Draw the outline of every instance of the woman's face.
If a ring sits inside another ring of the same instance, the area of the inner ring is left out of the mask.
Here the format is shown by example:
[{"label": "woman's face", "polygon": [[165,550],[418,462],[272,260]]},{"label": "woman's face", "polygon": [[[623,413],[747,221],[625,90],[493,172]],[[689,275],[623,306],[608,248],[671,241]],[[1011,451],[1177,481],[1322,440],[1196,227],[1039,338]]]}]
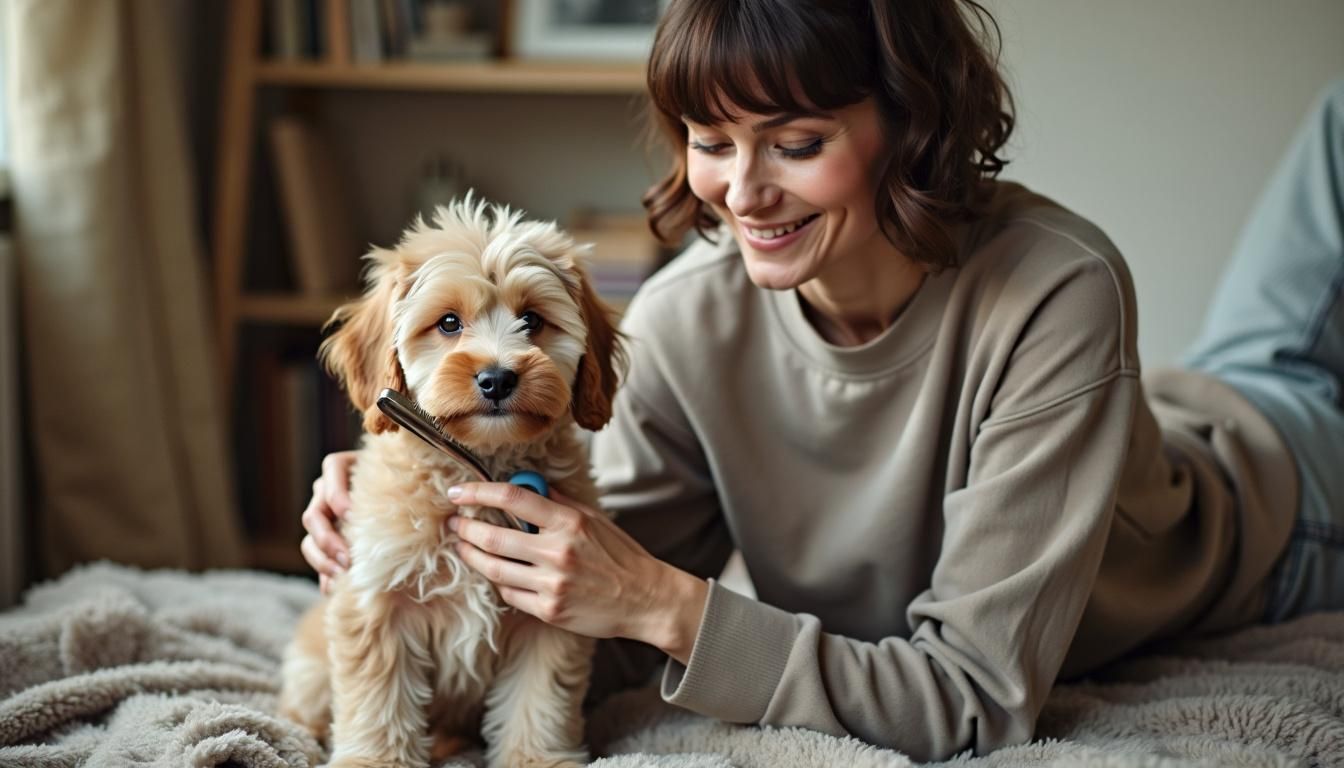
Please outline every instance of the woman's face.
[{"label": "woman's face", "polygon": [[690,189],[728,224],[741,249],[751,281],[760,287],[778,290],[795,288],[857,259],[882,258],[896,250],[881,232],[875,208],[876,188],[885,150],[878,110],[871,98],[835,111],[810,114],[767,114],[735,113],[736,121],[705,126],[688,120],[687,172]]}]

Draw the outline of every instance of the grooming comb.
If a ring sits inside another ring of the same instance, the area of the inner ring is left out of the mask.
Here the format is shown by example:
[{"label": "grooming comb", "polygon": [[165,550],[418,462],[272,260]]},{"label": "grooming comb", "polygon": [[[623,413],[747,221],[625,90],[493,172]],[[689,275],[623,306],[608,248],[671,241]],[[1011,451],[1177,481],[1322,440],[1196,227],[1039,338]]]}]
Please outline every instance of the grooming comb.
[{"label": "grooming comb", "polygon": [[[446,434],[438,425],[436,420],[430,416],[413,400],[400,392],[389,388],[381,391],[376,402],[381,411],[399,425],[455,460],[483,482],[493,482],[494,479],[481,460],[471,451]],[[537,472],[521,471],[513,474],[507,482],[526,487],[544,497],[548,496],[548,488],[544,479]],[[530,533],[537,533],[538,527],[519,519],[505,510],[499,510],[512,527]]]}]

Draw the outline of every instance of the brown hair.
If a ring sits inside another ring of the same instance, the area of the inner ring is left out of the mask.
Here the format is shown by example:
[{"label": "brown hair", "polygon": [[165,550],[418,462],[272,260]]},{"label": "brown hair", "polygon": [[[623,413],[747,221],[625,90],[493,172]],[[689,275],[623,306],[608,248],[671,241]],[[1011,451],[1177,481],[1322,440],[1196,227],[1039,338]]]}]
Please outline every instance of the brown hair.
[{"label": "brown hair", "polygon": [[873,96],[878,107],[889,150],[875,202],[884,233],[902,251],[936,271],[956,263],[951,224],[973,217],[983,197],[984,181],[997,175],[1008,162],[999,154],[1014,125],[1013,100],[996,66],[1000,38],[998,26],[987,10],[973,0],[672,0],[659,24],[647,71],[651,126],[669,144],[673,157],[671,171],[642,198],[653,233],[666,243],[677,243],[691,226],[705,236],[720,223],[710,208],[692,195],[686,169],[687,130],[682,116],[706,125],[727,121],[734,108],[754,113],[811,112],[837,109]]}]

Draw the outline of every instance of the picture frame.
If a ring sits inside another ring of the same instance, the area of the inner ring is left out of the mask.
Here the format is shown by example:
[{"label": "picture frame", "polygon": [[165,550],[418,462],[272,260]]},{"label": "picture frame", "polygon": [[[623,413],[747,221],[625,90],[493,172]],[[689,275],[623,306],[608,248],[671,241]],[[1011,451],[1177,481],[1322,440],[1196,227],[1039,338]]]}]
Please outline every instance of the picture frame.
[{"label": "picture frame", "polygon": [[650,51],[658,17],[667,0],[514,0],[511,42],[511,54],[517,58],[611,60],[643,61]]}]

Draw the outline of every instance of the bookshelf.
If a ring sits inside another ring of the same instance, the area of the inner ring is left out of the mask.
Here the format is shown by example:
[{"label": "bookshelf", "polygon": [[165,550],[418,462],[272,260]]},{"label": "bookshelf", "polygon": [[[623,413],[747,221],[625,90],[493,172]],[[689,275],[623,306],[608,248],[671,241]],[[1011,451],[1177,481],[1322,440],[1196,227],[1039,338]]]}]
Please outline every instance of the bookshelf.
[{"label": "bookshelf", "polygon": [[492,93],[597,95],[604,94],[632,95],[642,90],[644,74],[641,65],[579,64],[568,62],[494,61],[449,64],[422,64],[390,63],[378,65],[262,63],[256,68],[255,80],[262,85],[285,87],[419,91],[485,92]]},{"label": "bookshelf", "polygon": [[[271,58],[263,43],[271,0],[230,0],[227,10],[215,167],[211,244],[219,366],[235,448],[240,502],[253,567],[302,573],[309,571],[298,553],[299,512],[292,499],[312,482],[312,465],[283,456],[296,440],[292,434],[280,440],[266,431],[277,426],[333,419],[335,395],[326,381],[318,407],[295,409],[273,401],[286,391],[313,384],[311,374],[293,371],[295,360],[310,360],[323,324],[350,295],[323,295],[249,285],[248,272],[255,230],[271,222],[257,222],[259,169],[267,167],[266,127],[275,116],[274,101],[299,104],[323,94],[399,93],[421,100],[449,94],[482,94],[493,98],[527,96],[631,99],[643,90],[643,64],[495,59],[446,63],[423,63],[394,60],[377,63],[355,63],[350,42],[350,0],[305,0],[321,11],[323,24],[315,30],[323,48],[319,58],[304,60]],[[264,464],[258,477],[244,477],[252,464]],[[326,444],[322,452],[345,446]]]}]

